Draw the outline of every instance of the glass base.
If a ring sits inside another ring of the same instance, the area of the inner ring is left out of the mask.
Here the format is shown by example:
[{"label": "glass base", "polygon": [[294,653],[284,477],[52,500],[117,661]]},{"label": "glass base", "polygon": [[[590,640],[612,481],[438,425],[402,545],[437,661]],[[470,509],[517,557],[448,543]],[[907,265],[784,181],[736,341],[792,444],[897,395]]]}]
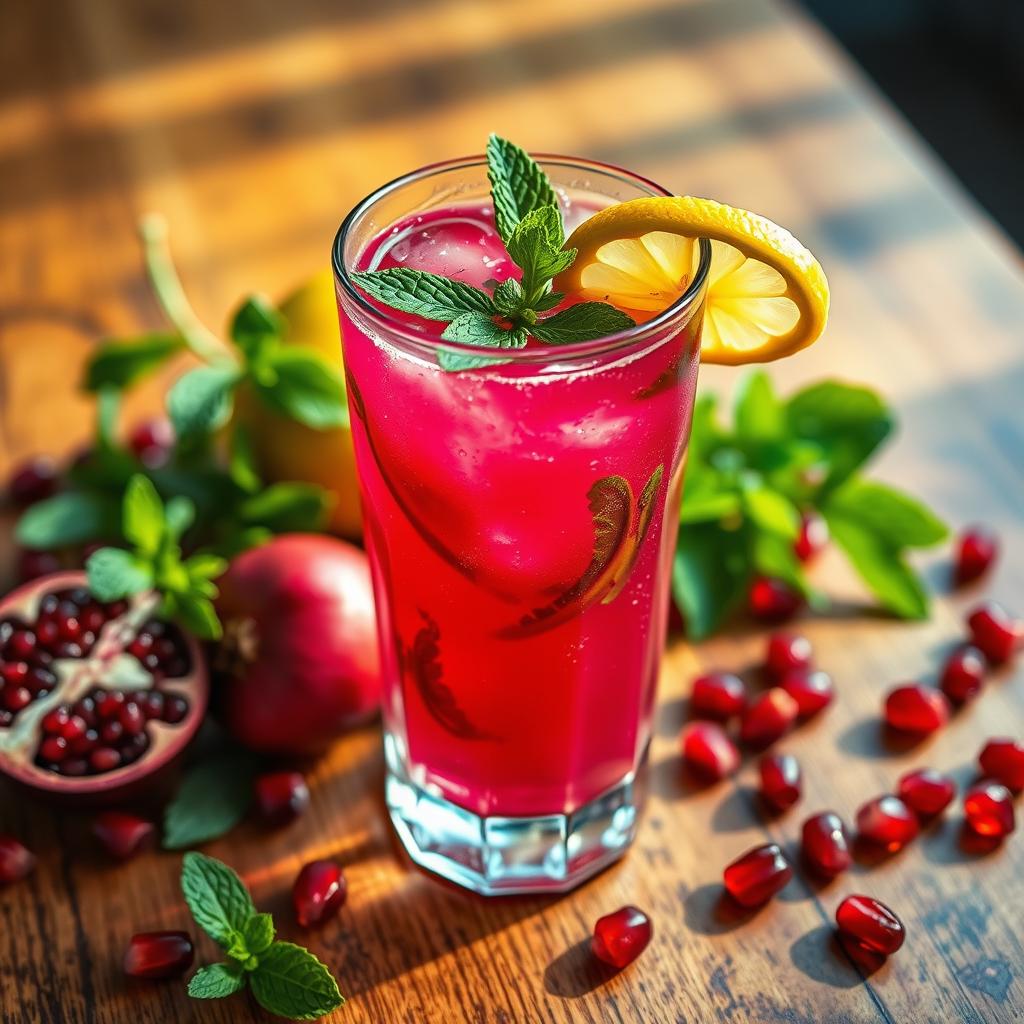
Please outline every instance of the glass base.
[{"label": "glass base", "polygon": [[569,891],[623,855],[635,836],[640,799],[635,773],[570,815],[556,814],[533,817],[483,817],[458,806],[414,783],[405,771],[391,736],[384,736],[387,762],[386,799],[392,822],[410,857],[418,864],[448,880],[483,895],[503,895]]}]

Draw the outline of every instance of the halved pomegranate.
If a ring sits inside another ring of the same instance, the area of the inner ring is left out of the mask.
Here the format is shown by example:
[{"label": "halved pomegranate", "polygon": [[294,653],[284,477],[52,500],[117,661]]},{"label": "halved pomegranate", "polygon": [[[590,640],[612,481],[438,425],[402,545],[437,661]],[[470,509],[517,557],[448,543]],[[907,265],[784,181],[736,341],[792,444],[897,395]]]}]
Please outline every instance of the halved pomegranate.
[{"label": "halved pomegranate", "polygon": [[182,753],[200,725],[208,700],[207,674],[198,644],[175,625],[156,616],[157,598],[150,592],[122,601],[102,603],[89,593],[85,572],[65,572],[47,576],[20,587],[0,601],[0,771],[28,787],[53,796],[84,798],[89,802],[114,801],[141,789]]}]

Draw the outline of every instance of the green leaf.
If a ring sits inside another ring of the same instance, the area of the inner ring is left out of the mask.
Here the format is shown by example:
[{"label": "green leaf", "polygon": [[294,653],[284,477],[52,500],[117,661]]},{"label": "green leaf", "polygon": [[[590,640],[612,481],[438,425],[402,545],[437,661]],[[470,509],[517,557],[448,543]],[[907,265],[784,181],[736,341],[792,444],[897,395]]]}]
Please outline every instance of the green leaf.
[{"label": "green leaf", "polygon": [[256,492],[263,486],[249,434],[240,424],[236,423],[232,431],[230,445],[228,469],[232,481],[243,491],[251,494]]},{"label": "green leaf", "polygon": [[928,547],[945,540],[949,532],[947,526],[921,502],[887,485],[855,478],[848,481],[830,495],[825,503],[825,508],[846,519],[857,522],[893,548]]},{"label": "green leaf", "polygon": [[214,554],[201,552],[193,555],[186,560],[185,565],[191,579],[217,579],[225,572],[228,566],[228,560]]},{"label": "green leaf", "polygon": [[[442,333],[442,339],[482,347],[509,349],[523,347],[528,339],[522,330],[507,330],[486,316],[476,313],[467,313],[458,317],[449,324]],[[460,370],[500,364],[503,360],[496,356],[473,356],[442,349],[438,351],[439,365],[446,371]]]},{"label": "green leaf", "polygon": [[530,331],[533,336],[549,344],[568,344],[592,339],[619,332],[635,326],[635,322],[628,316],[612,306],[601,302],[584,302],[569,307],[534,325]]},{"label": "green leaf", "polygon": [[232,410],[232,389],[241,377],[240,371],[233,367],[219,367],[205,366],[191,371],[177,380],[167,394],[167,409],[178,437],[183,438],[193,435],[213,432],[226,422]]},{"label": "green leaf", "polygon": [[226,864],[197,852],[189,852],[184,855],[181,882],[185,900],[197,924],[216,942],[223,947],[229,947],[236,936],[242,934],[247,922],[256,912],[250,894],[239,876]]},{"label": "green leaf", "polygon": [[262,399],[278,411],[316,430],[346,426],[349,422],[344,381],[341,371],[313,352],[293,347],[279,349],[268,357],[268,365],[273,369],[276,379],[272,385],[257,383],[257,390]]},{"label": "green leaf", "polygon": [[103,343],[87,362],[83,385],[86,390],[96,392],[105,387],[123,390],[141,378],[157,369],[171,357],[184,349],[184,342],[180,335],[174,333],[154,332],[132,340],[110,340]]},{"label": "green leaf", "polygon": [[239,519],[245,524],[266,527],[276,532],[310,532],[322,528],[328,507],[328,496],[322,488],[309,484],[285,482],[271,485],[241,503],[238,510]]},{"label": "green leaf", "polygon": [[177,613],[185,626],[199,638],[209,640],[218,640],[223,634],[223,629],[214,606],[209,598],[203,595],[202,587],[195,587],[190,592],[176,593],[178,609]]},{"label": "green leaf", "polygon": [[251,755],[235,752],[218,755],[195,765],[187,772],[177,793],[165,810],[163,844],[165,849],[175,850],[195,846],[226,834],[242,820],[251,802],[252,786],[258,763]]},{"label": "green leaf", "polygon": [[121,392],[111,385],[103,385],[98,389],[96,422],[97,444],[96,454],[104,458],[115,453],[125,459],[130,458],[127,454],[117,451],[117,427],[121,405]]},{"label": "green leaf", "polygon": [[565,297],[565,293],[553,291],[543,295],[533,303],[533,310],[536,312],[544,312],[552,309],[559,305]]},{"label": "green leaf", "polygon": [[262,1007],[272,1013],[292,1020],[312,1020],[323,1016],[345,1003],[336,983],[327,967],[308,951],[291,943],[275,942],[260,959],[259,964],[250,976],[250,983],[254,997]]},{"label": "green leaf", "polygon": [[693,639],[705,638],[720,625],[743,597],[752,574],[749,558],[747,537],[743,530],[725,531],[714,525],[696,525],[680,529],[678,547],[673,568],[672,585],[675,599],[685,619],[688,635]]},{"label": "green leaf", "polygon": [[800,525],[800,515],[798,510],[789,499],[782,494],[763,485],[743,490],[743,503],[744,511],[759,529],[770,532],[792,541],[798,536]]},{"label": "green leaf", "polygon": [[254,295],[248,297],[240,306],[233,317],[230,329],[231,337],[247,355],[252,355],[267,338],[279,338],[284,334],[285,322],[281,314],[262,296]]},{"label": "green leaf", "polygon": [[175,543],[179,541],[185,532],[195,521],[196,510],[194,502],[190,499],[180,495],[172,497],[167,503],[164,514],[166,535]]},{"label": "green leaf", "polygon": [[122,515],[122,528],[125,539],[148,555],[154,554],[159,548],[164,532],[165,511],[163,503],[152,482],[144,474],[135,474],[128,483],[125,494]]},{"label": "green leaf", "polygon": [[86,563],[90,591],[101,601],[114,601],[152,588],[154,582],[152,569],[129,551],[115,548],[101,548],[90,555]]},{"label": "green leaf", "polygon": [[792,540],[776,533],[766,532],[756,532],[753,538],[752,549],[752,561],[759,574],[780,580],[796,590],[815,608],[820,608],[825,604],[824,597],[809,584],[800,562],[794,553]]},{"label": "green leaf", "polygon": [[66,492],[33,505],[23,513],[17,524],[14,537],[22,547],[47,550],[82,543],[98,539],[108,539],[120,536],[121,530],[120,523],[121,515],[120,502],[112,496],[81,492]]},{"label": "green leaf", "polygon": [[737,433],[740,439],[746,441],[762,442],[780,438],[786,430],[785,409],[775,394],[770,378],[762,369],[747,373],[741,380],[737,390],[734,411],[734,420]]},{"label": "green leaf", "polygon": [[268,949],[274,940],[275,930],[272,914],[264,913],[258,913],[249,919],[244,928],[242,934],[245,945],[251,954],[258,955]]},{"label": "green leaf", "polygon": [[571,265],[576,256],[576,250],[565,250],[561,248],[561,219],[557,209],[550,206],[531,211],[517,226],[507,244],[508,254],[523,271],[522,284],[528,303],[532,303],[544,293],[540,291],[546,282]]},{"label": "green leaf", "polygon": [[509,278],[496,287],[493,294],[494,308],[502,315],[508,317],[515,315],[524,307],[525,297],[521,283],[515,278]]},{"label": "green leaf", "polygon": [[237,968],[233,969],[226,963],[218,963],[200,968],[189,981],[188,992],[190,997],[198,999],[213,999],[227,997],[243,989],[245,985],[245,975]]},{"label": "green leaf", "polygon": [[697,491],[691,492],[689,481],[684,488],[684,498],[680,515],[680,524],[690,524],[706,522],[715,522],[739,515],[741,508],[741,499],[738,493],[726,490],[701,492]]},{"label": "green leaf", "polygon": [[503,241],[508,242],[517,224],[532,211],[545,206],[558,207],[558,199],[545,173],[525,151],[508,141],[492,133],[487,144],[488,175],[491,185],[496,225]]},{"label": "green leaf", "polygon": [[826,507],[823,512],[827,521],[832,539],[841,547],[864,582],[886,609],[898,616],[909,619],[922,619],[927,617],[929,609],[929,598],[917,576],[893,547],[868,527]]},{"label": "green leaf", "polygon": [[402,267],[396,267],[379,271],[355,272],[350,275],[353,281],[374,298],[393,308],[432,320],[449,321],[468,311],[489,315],[494,312],[493,302],[487,293],[466,283],[434,274]]}]

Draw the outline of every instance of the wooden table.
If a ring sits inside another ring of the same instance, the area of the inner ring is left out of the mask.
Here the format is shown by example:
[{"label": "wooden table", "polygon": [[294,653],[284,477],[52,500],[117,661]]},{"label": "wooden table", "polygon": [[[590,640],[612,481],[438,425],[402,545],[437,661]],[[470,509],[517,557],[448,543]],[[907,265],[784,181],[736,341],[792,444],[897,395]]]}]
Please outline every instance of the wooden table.
[{"label": "wooden table", "polygon": [[[89,432],[90,404],[75,391],[78,368],[97,338],[161,324],[142,275],[133,224],[144,210],[165,212],[186,285],[203,317],[217,325],[243,291],[280,292],[325,263],[338,218],[374,185],[409,168],[479,147],[493,128],[534,149],[580,153],[627,165],[675,189],[762,211],[790,227],[819,254],[831,277],[835,313],[825,342],[773,371],[785,386],[831,373],[879,386],[899,407],[903,429],[878,472],[925,495],[953,524],[980,517],[1002,534],[1006,551],[990,592],[1024,608],[1024,344],[1024,290],[1018,256],[814,25],[773,0],[523,0],[485,4],[436,0],[297,0],[216,5],[194,0],[54,0],[6,7],[0,45],[0,469],[35,450],[70,450]],[[941,596],[931,622],[909,626],[858,613],[860,597],[838,561],[824,560],[818,582],[846,598],[834,614],[802,624],[841,688],[837,706],[784,744],[804,761],[808,787],[801,807],[773,822],[758,813],[749,763],[736,781],[697,792],[682,783],[676,743],[690,680],[702,666],[747,667],[760,657],[764,635],[737,633],[694,648],[674,641],[665,657],[649,806],[634,851],[602,876],[566,898],[483,901],[445,888],[401,861],[382,812],[380,735],[374,727],[347,738],[314,773],[313,811],[291,829],[268,838],[246,827],[208,850],[239,868],[263,905],[287,921],[287,891],[301,861],[316,854],[345,863],[351,896],[338,922],[312,938],[313,949],[333,967],[350,1002],[333,1020],[384,1024],[588,1022],[974,1022],[1024,1019],[1023,842],[1019,835],[984,857],[961,844],[958,811],[899,855],[818,888],[797,880],[760,913],[738,917],[719,901],[722,866],[768,837],[792,846],[805,813],[830,806],[846,816],[912,765],[931,764],[966,780],[984,737],[1022,729],[1022,670],[1003,672],[980,700],[927,745],[898,754],[880,742],[879,697],[895,680],[933,676],[972,596]],[[117,964],[133,930],[191,926],[178,892],[179,857],[155,853],[117,869],[90,853],[86,824],[3,795],[0,830],[16,833],[42,857],[33,878],[0,894],[0,1003],[5,1021],[73,1023],[264,1020],[246,1000],[192,1004],[180,984],[127,986]],[[829,921],[848,892],[869,891],[897,908],[910,930],[905,950],[867,978],[835,949]],[[649,910],[657,937],[638,965],[611,979],[592,966],[585,944],[595,918],[629,901]],[[927,567],[932,586],[944,592],[947,570],[940,557]],[[733,373],[705,372],[704,386],[730,388]],[[127,416],[157,402],[156,385],[138,396]]]}]

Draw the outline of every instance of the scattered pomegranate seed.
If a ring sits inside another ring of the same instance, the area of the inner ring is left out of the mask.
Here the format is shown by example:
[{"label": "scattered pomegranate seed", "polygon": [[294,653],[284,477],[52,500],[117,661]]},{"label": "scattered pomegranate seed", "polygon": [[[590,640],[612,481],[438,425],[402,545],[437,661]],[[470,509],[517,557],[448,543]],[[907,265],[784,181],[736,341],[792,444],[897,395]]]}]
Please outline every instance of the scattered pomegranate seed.
[{"label": "scattered pomegranate seed", "polygon": [[899,686],[890,691],[885,700],[885,718],[888,724],[895,729],[908,733],[921,734],[931,733],[947,723],[950,713],[950,707],[947,698],[940,690],[917,683]]},{"label": "scattered pomegranate seed", "polygon": [[36,867],[37,859],[26,847],[13,837],[0,835],[0,884],[9,884],[25,878]]},{"label": "scattered pomegranate seed", "polygon": [[316,860],[306,864],[299,873],[293,888],[293,903],[298,923],[305,928],[318,927],[336,914],[345,901],[347,894],[347,884],[340,867],[331,860]]},{"label": "scattered pomegranate seed", "polygon": [[305,778],[300,772],[288,771],[262,774],[255,780],[254,789],[255,804],[258,815],[264,823],[272,827],[282,827],[292,822],[309,807],[310,795]]},{"label": "scattered pomegranate seed", "polygon": [[620,909],[602,917],[595,924],[591,947],[595,956],[603,962],[621,970],[637,959],[650,942],[653,932],[651,920],[644,912],[633,906],[625,906]]},{"label": "scattered pomegranate seed", "polygon": [[792,870],[777,844],[771,843],[751,849],[726,867],[723,875],[724,885],[732,897],[744,907],[752,907],[764,903],[784,887],[792,877]]},{"label": "scattered pomegranate seed", "polygon": [[746,689],[742,680],[733,674],[725,673],[710,673],[698,677],[693,684],[690,703],[690,712],[693,717],[724,721],[734,716],[741,714],[746,704]]},{"label": "scattered pomegranate seed", "polygon": [[26,462],[16,469],[9,480],[7,490],[12,503],[19,507],[25,507],[50,497],[56,492],[59,477],[56,465],[51,458],[37,457]]},{"label": "scattered pomegranate seed", "polygon": [[799,762],[793,754],[770,754],[762,757],[759,764],[760,792],[765,801],[774,809],[781,812],[789,808],[799,800],[802,792],[802,772]]},{"label": "scattered pomegranate seed", "polygon": [[799,719],[805,719],[813,716],[830,704],[834,696],[834,685],[830,675],[820,670],[813,671],[796,671],[789,674],[782,680],[781,687],[796,701]]},{"label": "scattered pomegranate seed", "polygon": [[979,763],[983,772],[1012,791],[1018,792],[1024,789],[1024,744],[1009,738],[1000,738],[989,739],[979,756]]},{"label": "scattered pomegranate seed", "polygon": [[786,632],[776,632],[770,636],[766,650],[765,667],[768,673],[775,679],[780,679],[793,672],[811,670],[813,659],[813,651],[810,643],[804,636]]},{"label": "scattered pomegranate seed", "polygon": [[966,794],[964,800],[965,817],[970,828],[979,835],[989,837],[1003,837],[1015,830],[1015,813],[1010,792],[1002,783],[982,781],[971,788]]},{"label": "scattered pomegranate seed", "polygon": [[62,568],[59,558],[53,552],[24,549],[18,553],[16,565],[16,575],[19,582],[24,583],[57,572]]},{"label": "scattered pomegranate seed", "polygon": [[744,743],[757,749],[761,749],[776,741],[788,731],[797,719],[799,708],[795,700],[784,689],[774,687],[759,695],[748,707],[742,718],[740,736]]},{"label": "scattered pomegranate seed", "polygon": [[160,931],[133,935],[123,958],[124,973],[132,977],[151,980],[166,979],[180,976],[191,966],[194,956],[193,944],[189,935],[181,931]]},{"label": "scattered pomegranate seed", "polygon": [[152,842],[155,832],[153,823],[131,814],[113,811],[101,813],[95,820],[92,827],[93,833],[111,856],[120,860],[130,859]]},{"label": "scattered pomegranate seed", "polygon": [[919,827],[917,818],[903,800],[893,795],[886,795],[869,801],[860,807],[856,816],[857,831],[861,837],[886,849],[890,852],[894,852],[916,837]]},{"label": "scattered pomegranate seed", "polygon": [[802,847],[803,853],[809,864],[820,874],[831,877],[845,871],[852,862],[846,830],[842,820],[835,812],[827,811],[815,815],[807,819],[802,826]]},{"label": "scattered pomegranate seed", "polygon": [[681,743],[683,760],[687,767],[697,775],[708,781],[717,781],[734,773],[739,766],[740,756],[736,746],[719,724],[711,722],[695,722],[690,724],[683,730]]},{"label": "scattered pomegranate seed", "polygon": [[898,783],[898,797],[919,816],[929,818],[940,814],[952,801],[956,793],[956,785],[952,778],[932,769],[925,768],[912,771],[901,776]]},{"label": "scattered pomegranate seed", "polygon": [[800,594],[783,581],[766,577],[757,577],[750,586],[748,597],[749,610],[752,616],[762,621],[772,623],[784,621],[793,617],[800,608],[803,602]]},{"label": "scattered pomegranate seed", "polygon": [[802,514],[799,534],[794,544],[794,552],[799,560],[805,563],[810,561],[820,553],[828,544],[830,537],[829,530],[826,522],[822,517],[812,510],[807,510]]},{"label": "scattered pomegranate seed", "polygon": [[164,418],[154,418],[141,421],[133,428],[128,439],[128,446],[142,463],[150,468],[156,468],[165,464],[175,443],[175,434],[171,422]]},{"label": "scattered pomegranate seed", "polygon": [[852,895],[843,900],[837,909],[836,916],[837,925],[841,933],[867,949],[887,956],[899,950],[905,941],[905,929],[903,923],[889,907],[879,901],[865,895]]},{"label": "scattered pomegranate seed", "polygon": [[1002,606],[992,600],[976,607],[970,614],[967,620],[971,635],[971,643],[981,650],[990,662],[998,664],[1009,660],[1019,647],[1024,637],[1024,622],[1011,616]]},{"label": "scattered pomegranate seed", "polygon": [[975,581],[987,572],[998,554],[998,539],[994,533],[984,526],[972,526],[960,535],[954,572],[955,582],[960,585]]},{"label": "scattered pomegranate seed", "polygon": [[977,648],[966,643],[950,654],[944,665],[940,681],[941,689],[952,702],[961,704],[976,696],[982,687],[987,666],[983,653]]}]

